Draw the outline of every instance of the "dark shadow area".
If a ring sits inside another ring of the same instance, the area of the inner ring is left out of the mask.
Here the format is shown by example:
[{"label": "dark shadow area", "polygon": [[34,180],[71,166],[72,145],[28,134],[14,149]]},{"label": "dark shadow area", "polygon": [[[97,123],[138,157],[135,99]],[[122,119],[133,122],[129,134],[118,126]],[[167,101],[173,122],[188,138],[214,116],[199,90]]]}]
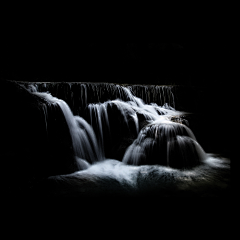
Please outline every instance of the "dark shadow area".
[{"label": "dark shadow area", "polygon": [[196,41],[190,42],[179,42],[176,38],[172,41],[147,43],[129,43],[105,41],[100,41],[93,43],[87,43],[71,41],[38,40],[26,41],[22,40],[16,41],[13,39],[5,45],[1,45],[1,64],[0,73],[2,78],[7,79],[20,81],[75,82],[112,82],[116,83],[174,85],[200,86],[209,87],[224,86],[229,75],[226,58],[230,51],[226,46],[216,43]]}]

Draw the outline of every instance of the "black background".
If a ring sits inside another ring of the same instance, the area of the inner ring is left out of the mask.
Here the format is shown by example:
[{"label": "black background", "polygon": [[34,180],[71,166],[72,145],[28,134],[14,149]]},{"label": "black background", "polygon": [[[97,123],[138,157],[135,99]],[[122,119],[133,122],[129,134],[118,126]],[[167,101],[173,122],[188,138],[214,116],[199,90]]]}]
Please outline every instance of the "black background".
[{"label": "black background", "polygon": [[231,81],[229,58],[232,46],[226,41],[229,37],[228,23],[226,14],[215,8],[211,10],[210,6],[201,8],[194,6],[187,9],[182,8],[170,9],[169,14],[163,14],[166,8],[158,7],[159,11],[153,12],[156,7],[152,6],[151,11],[132,11],[126,6],[127,14],[117,13],[116,9],[110,11],[104,11],[96,6],[88,8],[84,6],[72,7],[70,11],[66,9],[48,6],[15,6],[6,9],[2,8],[3,12],[1,24],[0,73],[1,78],[22,81],[75,81],[135,83],[142,83],[187,85],[206,86],[210,87],[223,86]]}]

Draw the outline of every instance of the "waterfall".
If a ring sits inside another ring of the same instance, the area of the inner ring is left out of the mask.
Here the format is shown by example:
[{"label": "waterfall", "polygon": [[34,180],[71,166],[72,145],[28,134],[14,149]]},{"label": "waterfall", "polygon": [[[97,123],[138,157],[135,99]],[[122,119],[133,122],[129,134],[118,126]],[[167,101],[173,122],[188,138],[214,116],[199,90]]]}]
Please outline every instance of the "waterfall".
[{"label": "waterfall", "polygon": [[[133,165],[152,164],[158,164],[175,168],[186,168],[195,166],[199,164],[206,158],[203,150],[196,140],[190,129],[181,122],[175,122],[171,120],[175,118],[181,119],[182,112],[175,110],[175,106],[174,97],[170,87],[166,86],[143,86],[139,85],[125,86],[103,83],[79,83],[78,99],[81,99],[82,104],[79,108],[86,106],[82,112],[81,116],[74,116],[69,106],[65,101],[52,96],[48,93],[43,93],[37,92],[37,88],[47,90],[54,86],[57,90],[54,94],[60,95],[65,99],[71,100],[70,105],[74,108],[75,104],[74,97],[71,91],[74,84],[70,83],[57,85],[44,83],[44,84],[29,85],[29,90],[34,94],[45,98],[52,104],[57,104],[61,109],[66,120],[71,135],[73,150],[76,158],[78,163],[84,160],[90,164],[105,159],[108,157],[117,158],[127,164]],[[121,145],[121,143],[126,137],[135,139],[130,145],[126,146],[125,152],[122,159],[108,149],[114,149],[117,144]],[[142,126],[145,121],[145,127]],[[85,162],[82,166],[86,166]]]},{"label": "waterfall", "polygon": [[[68,148],[67,154],[63,154],[63,158],[67,159],[70,153],[77,169],[72,169],[72,173],[61,175],[48,174],[47,182],[50,183],[50,194],[70,194],[86,195],[103,192],[110,194],[122,194],[132,195],[141,193],[160,192],[168,195],[170,191],[192,191],[194,195],[199,190],[203,196],[206,189],[211,196],[211,189],[225,189],[229,178],[229,162],[225,159],[213,156],[205,152],[198,142],[188,123],[184,117],[188,113],[175,109],[175,97],[171,86],[136,85],[100,83],[19,83],[27,88],[30,95],[43,100],[39,102],[40,115],[47,134],[43,134],[47,141],[45,145],[50,147],[55,140],[53,151],[57,151],[58,141],[69,141],[69,144],[58,144],[63,148],[57,158]],[[62,138],[56,133],[62,131],[65,126],[68,130],[63,139],[53,138],[53,133]],[[52,165],[58,164],[57,159]],[[57,190],[59,185],[61,190]],[[50,130],[55,127],[54,131]]]},{"label": "waterfall", "polygon": [[123,102],[130,101],[135,101],[133,96],[140,98],[143,102],[148,104],[153,103],[157,104],[159,106],[166,106],[170,107],[175,108],[175,103],[174,96],[172,90],[172,86],[138,85],[134,85],[122,84],[122,85],[110,83],[91,83],[87,82],[73,83],[59,83],[55,82],[51,83],[44,83],[41,82],[37,83],[20,83],[28,88],[31,88],[31,91],[46,92],[50,92],[52,96],[60,99],[65,101],[71,109],[74,115],[81,115],[85,108],[91,103],[103,103],[109,100],[121,99]]},{"label": "waterfall", "polygon": [[196,166],[202,162],[206,159],[206,155],[204,151],[201,147],[197,142],[191,130],[186,126],[182,124],[173,122],[169,120],[163,118],[152,122],[142,129],[137,138],[133,143],[127,150],[124,156],[123,161],[127,164],[137,165],[148,164],[157,164],[161,165],[180,169],[183,168],[187,169],[187,168]]},{"label": "waterfall", "polygon": [[165,104],[167,104],[172,107],[175,108],[175,102],[173,92],[171,91],[172,87],[173,86],[165,86],[147,85],[128,85],[127,87],[132,91],[134,95],[142,99],[145,103],[149,104],[153,102],[161,106],[162,106]]},{"label": "waterfall", "polygon": [[[88,166],[87,162],[92,163],[102,160],[103,156],[97,144],[96,138],[95,134],[89,124],[82,118],[78,116],[73,116],[73,115],[68,105],[64,101],[57,98],[53,97],[49,93],[45,93],[33,92],[33,94],[45,99],[48,103],[54,106],[59,106],[64,116],[67,123],[69,129],[72,142],[73,151],[74,153],[77,164],[80,171]],[[46,122],[47,127],[47,112],[44,111]],[[61,129],[58,130],[61,131]]]}]

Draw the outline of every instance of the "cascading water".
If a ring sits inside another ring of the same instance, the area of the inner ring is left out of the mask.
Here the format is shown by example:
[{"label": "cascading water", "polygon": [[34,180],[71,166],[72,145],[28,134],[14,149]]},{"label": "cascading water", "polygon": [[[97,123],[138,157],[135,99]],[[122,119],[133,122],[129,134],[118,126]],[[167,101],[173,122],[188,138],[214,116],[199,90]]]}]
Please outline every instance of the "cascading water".
[{"label": "cascading water", "polygon": [[145,85],[130,85],[126,86],[134,93],[134,95],[142,99],[145,103],[149,104],[154,102],[160,106],[162,106],[167,103],[168,104],[174,108],[175,108],[175,102],[174,97],[171,86],[165,86]]},{"label": "cascading water", "polygon": [[172,122],[163,118],[162,120],[161,118],[145,126],[139,134],[137,139],[133,143],[127,150],[122,161],[128,164],[136,165],[149,164],[157,164],[170,167],[177,168],[186,168],[195,166],[201,163],[206,157],[205,153],[201,147],[197,142],[193,134],[189,128],[182,124],[178,123]]},{"label": "cascading water", "polygon": [[86,160],[91,163],[102,160],[103,156],[100,151],[97,144],[95,135],[92,129],[89,125],[85,120],[78,116],[73,116],[71,111],[67,104],[63,101],[54,97],[47,93],[34,92],[34,94],[47,100],[50,104],[55,105],[57,104],[61,109],[67,123],[72,141],[72,145],[75,157],[80,170],[85,169],[88,165],[86,162]]},{"label": "cascading water", "polygon": [[[116,127],[123,127],[124,123],[130,133],[129,122],[130,117],[133,121],[135,126],[135,131],[137,138],[127,150],[122,161],[128,164],[138,165],[152,163],[181,168],[186,168],[192,166],[191,161],[200,163],[204,158],[204,152],[196,141],[195,137],[189,128],[182,124],[170,121],[173,116],[177,116],[183,114],[169,106],[167,100],[172,101],[173,106],[175,106],[174,99],[171,89],[165,86],[161,88],[157,86],[154,93],[152,85],[149,89],[153,92],[153,99],[156,99],[157,92],[160,100],[164,105],[162,107],[152,103],[153,105],[145,104],[143,100],[134,96],[131,91],[138,92],[140,87],[140,92],[144,92],[148,101],[150,100],[147,87],[138,85],[127,87],[104,84],[105,89],[112,90],[118,99],[94,104],[92,103],[88,104],[87,108],[90,119],[90,123],[94,130],[97,136],[97,142],[93,131],[81,117],[74,117],[67,104],[63,101],[53,97],[46,93],[37,93],[33,85],[30,90],[37,95],[44,97],[52,103],[57,103],[61,108],[67,122],[72,140],[73,147],[76,157],[86,160],[91,163],[105,158],[105,148],[113,146],[105,146],[105,139],[111,138],[111,129],[108,116],[114,104],[118,113],[120,113],[119,117],[123,120],[121,125]],[[148,123],[146,127],[139,132],[139,125],[138,114],[142,115]],[[103,92],[99,90],[98,85],[93,84],[92,87],[98,100],[100,100]],[[80,96],[85,96],[85,103],[88,103],[85,83],[81,88]],[[171,157],[177,148],[182,153],[178,156]],[[189,156],[183,153],[188,149],[194,154]],[[182,160],[177,160],[177,158],[181,156]],[[79,127],[79,122],[81,122],[82,127]],[[184,130],[187,134],[184,137]],[[96,141],[100,149],[98,149]],[[190,160],[187,158],[194,158]],[[83,95],[83,89],[85,90]]]},{"label": "cascading water", "polygon": [[[66,120],[72,140],[72,146],[79,172],[64,176],[49,177],[50,181],[69,181],[69,185],[72,178],[81,179],[86,178],[90,181],[96,181],[102,176],[116,179],[121,186],[127,185],[131,190],[140,188],[136,181],[140,175],[142,187],[145,177],[154,172],[158,181],[164,174],[168,179],[171,175],[175,179],[186,179],[174,187],[175,191],[180,184],[182,188],[189,188],[184,185],[190,179],[196,178],[209,180],[205,170],[209,172],[213,179],[218,175],[216,168],[223,170],[228,169],[228,164],[219,160],[220,169],[216,165],[217,160],[204,152],[186,122],[182,117],[186,113],[175,110],[174,96],[171,90],[171,86],[161,86],[121,85],[102,83],[68,83],[64,84],[50,83],[36,83],[35,86],[28,84],[24,84],[32,93],[47,100],[50,104],[59,106]],[[83,184],[79,182],[78,188],[84,189]],[[47,126],[47,114],[45,110],[45,122]],[[122,155],[118,153],[116,149],[122,149]],[[59,99],[60,95],[63,100]]]}]

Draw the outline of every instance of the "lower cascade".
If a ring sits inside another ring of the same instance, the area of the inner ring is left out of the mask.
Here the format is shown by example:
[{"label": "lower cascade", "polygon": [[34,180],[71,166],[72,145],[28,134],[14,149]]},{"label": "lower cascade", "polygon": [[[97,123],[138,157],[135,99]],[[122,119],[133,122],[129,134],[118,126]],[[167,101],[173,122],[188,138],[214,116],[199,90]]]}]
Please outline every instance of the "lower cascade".
[{"label": "lower cascade", "polygon": [[69,148],[74,161],[75,168],[72,173],[51,175],[47,179],[47,183],[55,187],[49,190],[48,195],[83,195],[100,194],[101,184],[107,187],[105,194],[123,194],[132,195],[141,193],[157,192],[157,194],[169,195],[169,190],[175,193],[189,191],[196,195],[201,191],[200,195],[211,194],[213,187],[209,187],[209,183],[214,184],[214,189],[222,189],[226,188],[226,182],[215,183],[220,175],[229,171],[229,159],[219,158],[205,152],[198,142],[184,117],[187,113],[175,109],[174,95],[170,86],[148,86],[135,85],[131,86],[114,84],[68,83],[64,85],[48,83],[19,83],[22,87],[26,88],[30,94],[45,101],[46,105],[42,105],[42,114],[45,120],[46,131],[50,136],[49,125],[49,114],[52,108],[58,108],[61,112],[66,124],[71,141]]}]

